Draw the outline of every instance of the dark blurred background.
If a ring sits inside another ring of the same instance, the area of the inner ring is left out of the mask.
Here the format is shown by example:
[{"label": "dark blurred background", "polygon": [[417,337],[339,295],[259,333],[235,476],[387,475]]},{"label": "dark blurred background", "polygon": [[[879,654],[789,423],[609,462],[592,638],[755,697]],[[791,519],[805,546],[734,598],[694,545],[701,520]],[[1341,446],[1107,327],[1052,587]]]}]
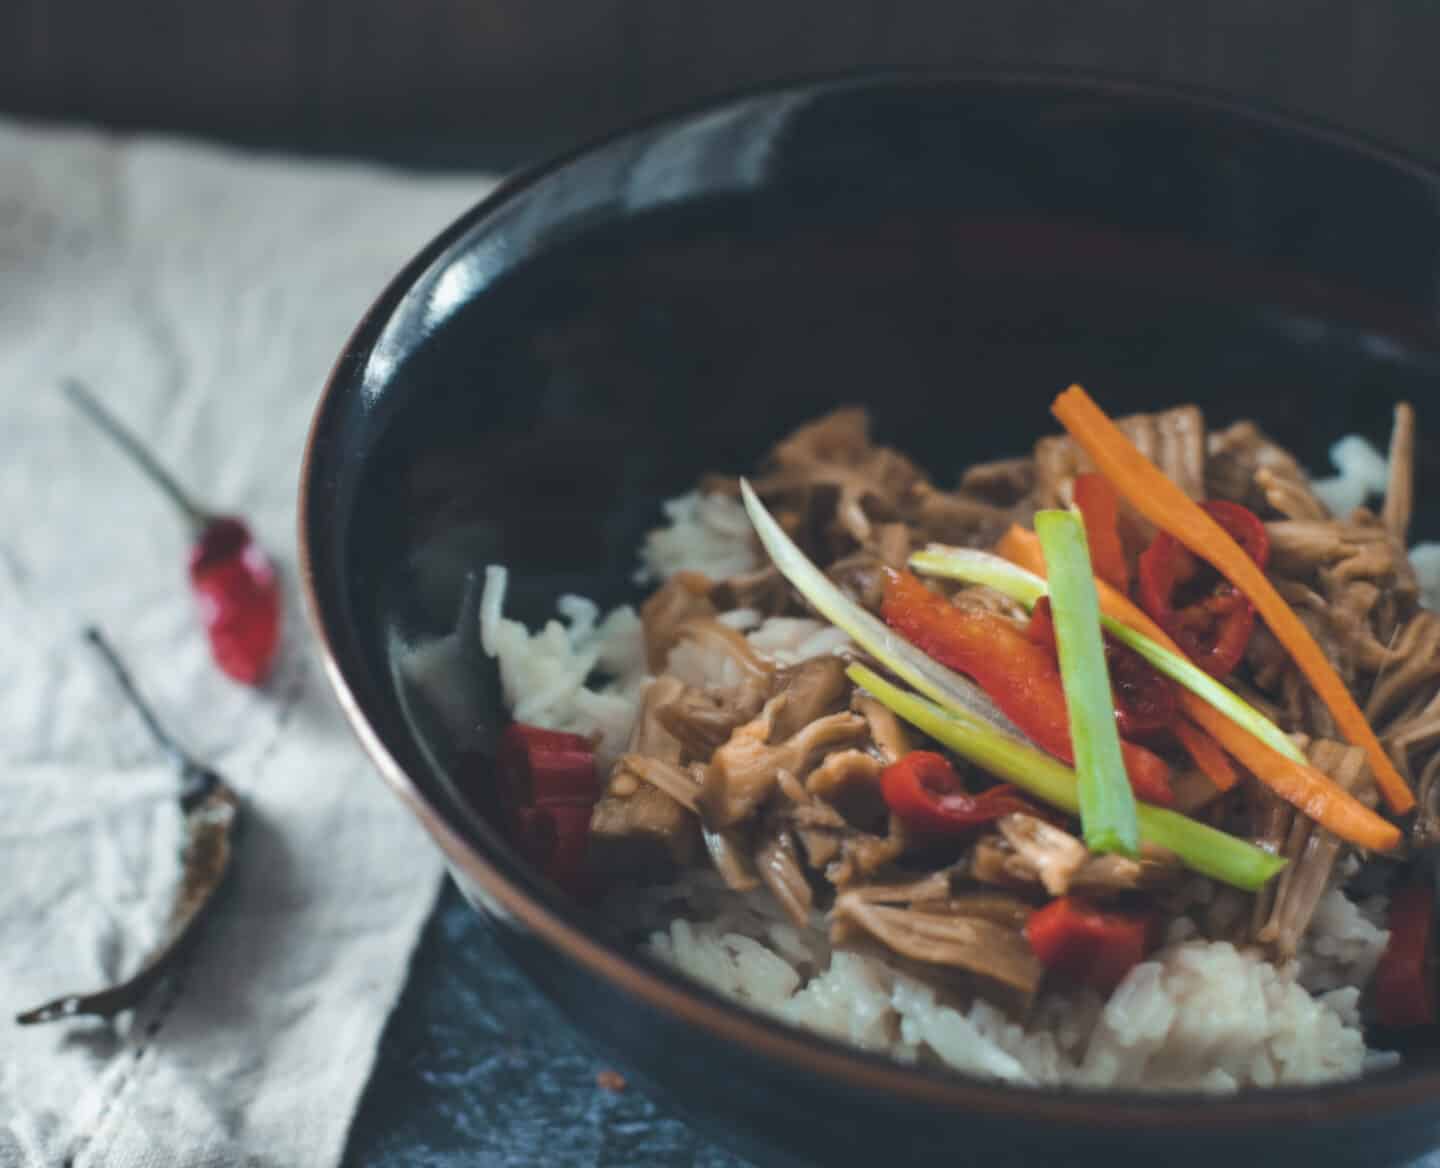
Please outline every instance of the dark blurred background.
[{"label": "dark blurred background", "polygon": [[1440,32],[1440,5],[1431,0],[1376,4],[1282,0],[907,0],[229,0],[0,0],[0,112],[191,132],[326,151],[462,162],[476,145],[522,157],[686,100],[778,75],[887,64],[1076,67],[1205,86],[1311,114],[1432,156],[1440,153],[1440,72],[1432,62]]}]

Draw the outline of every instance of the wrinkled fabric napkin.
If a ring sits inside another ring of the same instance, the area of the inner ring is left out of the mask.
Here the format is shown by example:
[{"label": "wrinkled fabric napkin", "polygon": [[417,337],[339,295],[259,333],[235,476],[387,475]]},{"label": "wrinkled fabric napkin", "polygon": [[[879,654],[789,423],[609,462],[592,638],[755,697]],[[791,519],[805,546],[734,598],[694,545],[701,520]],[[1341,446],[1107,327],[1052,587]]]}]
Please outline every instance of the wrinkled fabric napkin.
[{"label": "wrinkled fabric napkin", "polygon": [[[332,701],[299,603],[294,532],[299,463],[310,416],[329,366],[370,300],[412,252],[488,189],[485,177],[412,177],[361,166],[267,158],[177,142],[0,124],[0,887],[0,1165],[307,1165],[338,1163],[351,1117],[441,874],[436,853],[370,769]],[[157,937],[177,881],[180,834],[175,779],[80,632],[92,620],[105,629],[171,732],[241,792],[245,815],[229,894],[190,961],[139,1010],[112,1023],[81,1020],[20,1029],[13,1014],[59,993],[95,988],[132,970]],[[284,645],[274,676],[259,692],[229,682],[212,664],[185,585],[186,532],[169,505],[56,391],[62,376],[82,379],[207,503],[246,516],[277,562],[285,584]]]}]

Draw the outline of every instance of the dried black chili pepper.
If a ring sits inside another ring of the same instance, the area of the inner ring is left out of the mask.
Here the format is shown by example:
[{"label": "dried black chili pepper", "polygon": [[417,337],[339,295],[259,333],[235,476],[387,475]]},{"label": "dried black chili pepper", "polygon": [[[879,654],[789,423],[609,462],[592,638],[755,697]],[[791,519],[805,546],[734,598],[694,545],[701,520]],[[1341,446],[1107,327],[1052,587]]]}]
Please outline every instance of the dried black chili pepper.
[{"label": "dried black chili pepper", "polygon": [[180,804],[185,817],[181,881],[160,946],[148,956],[136,973],[119,984],[88,993],[66,995],[17,1016],[17,1022],[26,1025],[85,1015],[109,1017],[138,1005],[173,966],[194,939],[200,925],[223,883],[232,859],[233,837],[239,814],[238,797],[217,773],[192,758],[171,738],[137,690],[125,666],[99,631],[92,628],[85,633],[112,670],[120,687],[144,723],[155,742],[174,762],[181,776]]}]

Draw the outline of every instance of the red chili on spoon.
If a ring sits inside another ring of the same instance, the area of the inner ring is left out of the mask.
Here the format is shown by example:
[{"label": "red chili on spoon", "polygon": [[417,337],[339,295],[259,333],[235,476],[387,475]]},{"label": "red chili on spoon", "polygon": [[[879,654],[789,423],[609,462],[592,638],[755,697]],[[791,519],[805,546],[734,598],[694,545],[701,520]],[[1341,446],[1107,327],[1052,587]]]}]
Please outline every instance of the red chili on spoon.
[{"label": "red chili on spoon", "polygon": [[188,523],[193,537],[188,568],[190,583],[215,661],[228,676],[244,684],[257,685],[267,676],[278,649],[281,605],[275,568],[241,518],[210,513],[198,505],[141,444],[79,383],[69,379],[61,384],[69,400],[136,463],[176,506]]}]

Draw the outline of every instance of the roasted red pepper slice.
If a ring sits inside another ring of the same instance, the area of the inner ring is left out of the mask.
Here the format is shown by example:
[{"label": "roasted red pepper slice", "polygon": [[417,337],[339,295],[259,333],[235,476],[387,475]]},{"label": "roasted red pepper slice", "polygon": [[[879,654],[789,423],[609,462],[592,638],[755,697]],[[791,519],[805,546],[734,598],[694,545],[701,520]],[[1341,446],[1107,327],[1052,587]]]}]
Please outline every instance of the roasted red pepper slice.
[{"label": "roasted red pepper slice", "polygon": [[[1106,634],[1104,638],[1105,656],[1112,689],[1119,732],[1125,738],[1142,738],[1172,728],[1178,715],[1179,703],[1172,683],[1135,652]],[[1042,597],[1037,603],[1026,631],[1030,639],[1054,653],[1058,649],[1049,597]]]},{"label": "roasted red pepper slice", "polygon": [[1382,1024],[1392,1027],[1427,1025],[1436,1022],[1436,974],[1434,939],[1434,891],[1429,885],[1416,883],[1399,888],[1392,896],[1388,920],[1391,936],[1373,979],[1376,1016]]},{"label": "roasted red pepper slice", "polygon": [[[1031,641],[1016,624],[995,614],[959,608],[929,590],[912,574],[889,572],[881,611],[885,621],[933,659],[974,679],[1016,725],[1041,748],[1069,763],[1074,761],[1067,710],[1058,665],[1051,651]],[[1138,798],[1164,806],[1173,802],[1168,765],[1155,754],[1130,742],[1120,744],[1131,784]]]},{"label": "roasted red pepper slice", "polygon": [[1101,474],[1089,473],[1076,477],[1073,488],[1074,502],[1083,519],[1092,565],[1096,575],[1122,592],[1129,592],[1130,571],[1120,534],[1119,521],[1120,496],[1113,484]]},{"label": "roasted red pepper slice", "polygon": [[1014,812],[1038,814],[1037,809],[1006,783],[973,795],[967,792],[959,776],[949,761],[940,754],[928,751],[912,751],[886,768],[881,777],[881,789],[887,807],[912,830],[926,834],[949,835],[964,833]]},{"label": "roasted red pepper slice", "polygon": [[497,756],[499,802],[517,850],[566,891],[579,897],[587,891],[585,858],[592,810],[601,793],[591,742],[581,736],[513,722],[502,735]]},{"label": "roasted red pepper slice", "polygon": [[[1218,679],[1228,676],[1241,661],[1255,625],[1255,610],[1250,601],[1222,576],[1167,533],[1161,531],[1140,557],[1138,567],[1140,602],[1143,608],[1181,647],[1199,667]],[[1270,541],[1262,521],[1244,505],[1215,499],[1201,506],[1263,569],[1268,565]]]},{"label": "roasted red pepper slice", "polygon": [[1153,913],[1102,911],[1075,897],[1061,897],[1031,914],[1025,926],[1026,937],[1039,960],[1051,971],[1073,983],[1087,985],[1107,994],[1115,989],[1133,967],[1145,959],[1158,940],[1159,918]]}]

